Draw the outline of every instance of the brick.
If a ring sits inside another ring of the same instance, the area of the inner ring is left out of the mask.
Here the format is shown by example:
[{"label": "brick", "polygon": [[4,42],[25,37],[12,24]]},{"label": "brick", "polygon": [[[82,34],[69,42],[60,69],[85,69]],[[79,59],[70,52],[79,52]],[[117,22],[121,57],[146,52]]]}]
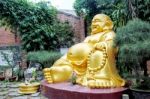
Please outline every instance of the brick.
[{"label": "brick", "polygon": [[0,27],[0,46],[4,46],[13,45],[20,44],[20,40],[18,36],[16,40],[15,39],[15,35],[14,34],[9,31],[11,30],[4,30],[6,29],[2,27],[1,29]]},{"label": "brick", "polygon": [[85,36],[84,29],[85,29],[84,25],[84,21],[83,18],[77,16],[66,14],[68,13],[59,12],[57,16],[58,19],[62,22],[68,21],[70,25],[71,25],[73,30],[75,34],[74,34],[76,41],[76,43],[78,43],[84,40]]}]

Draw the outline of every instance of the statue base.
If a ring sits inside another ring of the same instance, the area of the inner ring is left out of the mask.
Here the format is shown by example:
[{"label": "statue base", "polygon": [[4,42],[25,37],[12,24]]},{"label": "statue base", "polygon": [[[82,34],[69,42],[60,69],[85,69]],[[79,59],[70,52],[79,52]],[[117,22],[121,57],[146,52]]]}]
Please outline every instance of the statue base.
[{"label": "statue base", "polygon": [[42,94],[48,98],[49,99],[122,99],[122,95],[125,90],[127,90],[127,88],[119,87],[121,88],[114,88],[92,89],[78,85],[74,85],[68,82],[59,83],[53,84],[49,84],[45,81],[43,80],[41,83],[41,90]]}]

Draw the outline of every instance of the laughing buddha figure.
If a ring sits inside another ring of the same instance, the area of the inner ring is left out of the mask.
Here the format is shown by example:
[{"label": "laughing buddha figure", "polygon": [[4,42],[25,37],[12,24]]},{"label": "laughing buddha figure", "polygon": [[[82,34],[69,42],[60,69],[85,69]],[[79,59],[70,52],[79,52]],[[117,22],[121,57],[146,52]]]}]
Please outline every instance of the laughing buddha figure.
[{"label": "laughing buddha figure", "polygon": [[92,20],[91,29],[91,35],[85,38],[86,39],[82,42],[74,45],[68,50],[67,54],[62,57],[55,62],[52,67],[43,69],[45,78],[48,83],[54,83],[68,81],[72,76],[74,73],[76,76],[76,83],[81,85],[90,87],[91,88],[105,88],[116,87],[120,87],[125,85],[125,81],[119,76],[116,67],[115,56],[117,52],[116,48],[114,47],[113,46],[113,42],[115,35],[114,31],[112,30],[113,28],[113,23],[109,17],[107,15],[103,14],[96,14]]}]

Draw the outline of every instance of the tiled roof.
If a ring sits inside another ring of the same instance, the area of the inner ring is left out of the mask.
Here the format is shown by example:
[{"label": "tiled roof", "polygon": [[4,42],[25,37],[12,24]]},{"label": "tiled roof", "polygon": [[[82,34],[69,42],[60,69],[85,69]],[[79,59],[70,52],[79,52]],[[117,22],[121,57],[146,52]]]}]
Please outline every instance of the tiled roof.
[{"label": "tiled roof", "polygon": [[71,15],[75,17],[80,17],[78,16],[77,16],[76,12],[73,10],[60,9],[57,11],[60,12],[70,15]]}]

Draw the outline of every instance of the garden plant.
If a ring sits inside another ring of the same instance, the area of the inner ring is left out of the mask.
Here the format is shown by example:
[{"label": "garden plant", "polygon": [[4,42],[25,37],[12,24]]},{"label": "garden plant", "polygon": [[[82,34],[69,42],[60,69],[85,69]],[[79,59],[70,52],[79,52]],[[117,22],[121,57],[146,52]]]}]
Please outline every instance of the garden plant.
[{"label": "garden plant", "polygon": [[146,62],[150,59],[150,47],[149,49],[150,43],[150,23],[143,21],[139,19],[135,19],[133,20],[128,22],[127,25],[117,29],[116,37],[115,42],[116,46],[120,47],[119,48],[117,60],[117,64],[121,74],[126,78],[127,78],[130,76],[134,77],[136,80],[135,84],[134,82],[134,87],[146,90],[150,90],[150,88],[149,84],[150,78],[148,77],[147,70]]}]

